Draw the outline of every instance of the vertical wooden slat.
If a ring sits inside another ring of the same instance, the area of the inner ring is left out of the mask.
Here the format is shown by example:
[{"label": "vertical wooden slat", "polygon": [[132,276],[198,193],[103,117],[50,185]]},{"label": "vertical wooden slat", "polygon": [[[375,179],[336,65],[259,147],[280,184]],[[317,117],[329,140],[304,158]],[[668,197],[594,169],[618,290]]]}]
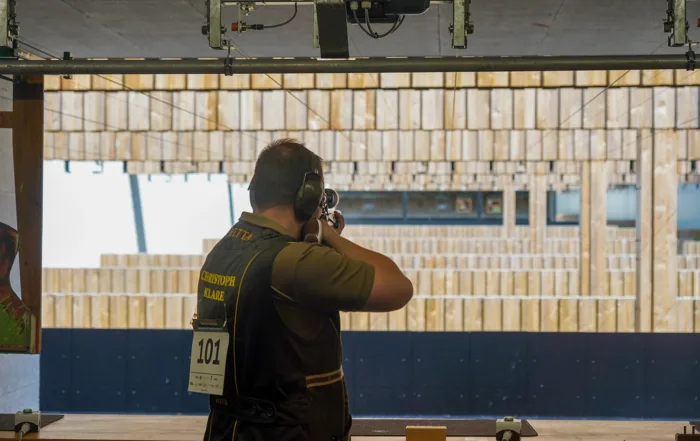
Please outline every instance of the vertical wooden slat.
[{"label": "vertical wooden slat", "polygon": [[637,301],[635,313],[635,324],[637,332],[650,332],[654,329],[653,322],[653,249],[654,227],[654,177],[653,132],[646,130],[641,130],[639,134],[640,145],[638,147],[638,178],[639,190],[638,213],[637,217],[639,223],[636,227],[638,245],[636,273]]},{"label": "vertical wooden slat", "polygon": [[583,109],[583,127],[586,128],[596,129],[605,128],[606,120],[606,97],[604,88],[586,88],[583,93],[583,102],[587,104]]},{"label": "vertical wooden slat", "polygon": [[165,320],[164,327],[170,329],[181,329],[184,322],[183,297],[177,295],[179,292],[179,278],[178,274],[182,271],[175,269],[167,269],[165,272],[165,288],[164,292],[171,295],[165,298]]},{"label": "vertical wooden slat", "polygon": [[129,285],[133,287],[137,281],[132,269],[128,274],[127,270],[119,269],[115,269],[111,271],[111,293],[109,305],[109,325],[110,329],[124,329],[128,328],[128,298],[125,296],[127,284],[127,273],[129,276]]},{"label": "vertical wooden slat", "polygon": [[627,128],[630,124],[630,88],[611,88],[607,90],[606,116],[607,120],[606,122],[607,128]]},{"label": "vertical wooden slat", "polygon": [[286,97],[286,92],[281,90],[275,90],[271,91],[262,91],[262,118],[263,122],[262,127],[265,130],[285,130],[285,118],[283,117],[285,109],[285,98],[294,99],[290,97]]},{"label": "vertical wooden slat", "polygon": [[[445,331],[445,300],[441,298],[439,299],[426,299],[426,331]],[[446,294],[445,289],[445,279],[446,275],[445,271],[434,270],[430,272],[431,278],[431,295],[436,296],[443,296]]]},{"label": "vertical wooden slat", "polygon": [[653,90],[649,88],[636,88],[630,90],[630,128],[651,128],[652,126],[654,114],[653,109]]},{"label": "vertical wooden slat", "polygon": [[[542,332],[555,332],[559,331],[559,301],[556,299],[543,299],[541,303],[541,323],[540,328]],[[547,256],[541,279],[541,290],[543,296],[555,296],[556,292],[556,273],[552,271],[553,265],[553,258]]]},{"label": "vertical wooden slat", "polygon": [[72,283],[72,289],[73,299],[72,306],[73,328],[91,328],[91,317],[90,313],[91,309],[91,298],[87,295],[86,276],[86,269],[71,269]]},{"label": "vertical wooden slat", "polygon": [[396,90],[383,90],[381,99],[376,100],[376,104],[377,108],[376,113],[376,128],[379,130],[395,130],[399,128],[399,92]]},{"label": "vertical wooden slat", "polygon": [[509,129],[513,128],[513,92],[511,89],[501,88],[496,88],[491,90],[491,129]]},{"label": "vertical wooden slat", "polygon": [[677,304],[678,286],[676,249],[677,237],[677,226],[678,180],[676,162],[677,151],[673,142],[673,132],[669,130],[660,130],[654,132],[653,163],[653,194],[654,226],[653,247],[653,281],[654,287],[653,296],[653,319],[654,331],[661,332],[674,332],[677,325]]},{"label": "vertical wooden slat", "polygon": [[[653,89],[653,98],[654,128],[659,129],[674,128],[676,123],[676,109],[675,90],[670,87],[659,87]],[[695,104],[697,107],[697,100]]]},{"label": "vertical wooden slat", "polygon": [[240,109],[241,115],[241,130],[258,130],[262,129],[262,112],[263,100],[261,91],[249,90],[240,91],[240,97],[241,105]]},{"label": "vertical wooden slat", "polygon": [[218,93],[215,91],[209,91],[205,92],[195,92],[195,111],[197,115],[202,116],[195,119],[195,130],[216,130],[220,127],[217,121],[218,113],[218,101],[217,103]]},{"label": "vertical wooden slat", "polygon": [[172,92],[166,91],[154,91],[149,93],[150,97],[150,124],[151,130],[162,131],[172,130],[173,110],[173,99]]},{"label": "vertical wooden slat", "polygon": [[[483,303],[484,331],[499,331],[503,330],[503,309],[502,300],[497,298],[502,296],[500,283],[501,279],[499,270],[501,266],[501,261],[499,257],[491,257],[487,262],[490,269],[494,270],[486,272],[486,292],[484,293],[487,297]],[[494,299],[489,298],[494,296]]]},{"label": "vertical wooden slat", "polygon": [[537,89],[537,128],[542,129],[555,128],[558,126],[559,116],[559,89]]},{"label": "vertical wooden slat", "polygon": [[560,96],[559,128],[576,129],[581,128],[584,114],[583,99],[583,90],[578,88],[563,88],[559,90]]},{"label": "vertical wooden slat", "polygon": [[92,314],[91,324],[92,328],[97,328],[101,329],[110,328],[110,298],[109,293],[111,292],[112,280],[112,270],[99,268],[101,269],[93,270],[90,276],[90,286],[93,287],[92,277],[95,277],[97,286],[94,289],[95,295],[92,300],[91,316]]},{"label": "vertical wooden slat", "polygon": [[352,129],[353,123],[353,109],[352,102],[353,92],[350,90],[335,90],[331,92],[330,111],[330,128],[333,130],[347,130]]},{"label": "vertical wooden slat", "polygon": [[307,125],[309,130],[327,130],[330,128],[331,112],[331,92],[320,90],[312,90],[308,92],[308,101],[309,107],[307,115],[308,115],[308,121]]},{"label": "vertical wooden slat", "polygon": [[57,295],[60,294],[60,278],[58,269],[48,268],[43,269],[42,283],[43,287],[42,291],[44,294],[42,297],[42,326],[48,328],[52,328],[56,327],[56,305]]},{"label": "vertical wooden slat", "polygon": [[447,129],[465,129],[467,126],[467,104],[467,91],[464,89],[456,89],[445,89],[444,94],[444,127]]},{"label": "vertical wooden slat", "polygon": [[[463,315],[464,313],[463,298],[445,299],[445,331],[459,332],[463,330]],[[445,293],[452,296],[461,295],[459,283],[460,279],[459,272],[456,270],[452,270],[445,273]]]},{"label": "vertical wooden slat", "polygon": [[165,270],[163,269],[149,269],[151,291],[145,295],[146,301],[146,322],[145,324],[148,329],[164,329],[166,321],[166,303],[163,295],[166,291]]},{"label": "vertical wooden slat", "polygon": [[533,129],[536,127],[537,119],[537,89],[525,89],[521,90],[513,90],[514,111],[514,129]]},{"label": "vertical wooden slat", "polygon": [[[590,168],[590,177],[588,181],[590,189],[588,194],[590,198],[587,202],[590,206],[590,295],[597,297],[609,296],[607,260],[607,206],[608,170],[605,161],[591,161]],[[597,332],[616,332],[616,301],[602,300],[597,303]]]},{"label": "vertical wooden slat", "polygon": [[490,90],[468,89],[467,92],[467,128],[472,130],[477,129],[488,129],[490,125],[491,106],[490,99]]},{"label": "vertical wooden slat", "polygon": [[146,295],[151,291],[150,280],[150,269],[133,269],[131,268],[126,270],[126,293],[130,295],[128,298],[128,327],[131,329],[146,329],[146,302],[145,304]]},{"label": "vertical wooden slat", "polygon": [[[598,203],[593,200],[592,165],[591,161],[584,161],[581,165],[580,218],[579,216],[580,246],[579,271],[581,279],[580,284],[580,294],[584,297],[590,297],[594,290],[591,270],[593,259],[592,251],[594,244],[593,230],[594,222],[593,213],[594,207],[591,205]],[[579,331],[586,332],[594,332],[597,330],[596,301],[585,299],[580,301],[579,320]]]},{"label": "vertical wooden slat", "polygon": [[87,131],[98,131],[105,130],[105,119],[106,115],[105,100],[105,96],[104,92],[95,91],[85,92],[84,101],[84,112],[86,116],[85,127],[83,128]]},{"label": "vertical wooden slat", "polygon": [[[483,300],[476,298],[471,298],[475,295],[484,295],[483,289],[481,292],[475,291],[483,287],[483,283],[476,284],[475,281],[477,273],[469,270],[462,270],[460,273],[460,288],[461,294],[465,295],[464,304],[464,331],[481,331],[483,328],[483,307],[482,309]],[[475,262],[473,262],[474,258],[470,256],[467,268],[473,268]]]},{"label": "vertical wooden slat", "polygon": [[150,96],[134,91],[127,92],[128,107],[127,111],[128,119],[128,130],[133,131],[140,131],[149,130],[150,114]]},{"label": "vertical wooden slat", "polygon": [[421,113],[421,128],[425,130],[435,130],[444,128],[444,93],[442,89],[430,89],[420,91]]},{"label": "vertical wooden slat", "polygon": [[377,91],[373,90],[364,90],[362,91],[353,91],[353,128],[356,130],[373,130],[376,126],[376,99],[384,99],[381,90]]},{"label": "vertical wooden slat", "polygon": [[420,129],[421,125],[421,91],[409,89],[403,89],[398,91],[399,102],[397,111],[399,115],[399,128],[403,130],[413,130]]}]

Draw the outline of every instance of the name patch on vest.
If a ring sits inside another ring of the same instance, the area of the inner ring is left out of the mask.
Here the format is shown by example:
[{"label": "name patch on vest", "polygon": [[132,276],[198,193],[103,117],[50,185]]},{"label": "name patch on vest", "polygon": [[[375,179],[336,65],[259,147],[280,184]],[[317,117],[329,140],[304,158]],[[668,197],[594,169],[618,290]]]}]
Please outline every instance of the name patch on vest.
[{"label": "name patch on vest", "polygon": [[220,290],[213,290],[209,288],[205,287],[204,289],[203,296],[204,298],[222,302],[224,301],[224,291]]},{"label": "name patch on vest", "polygon": [[212,273],[205,271],[201,271],[201,280],[214,285],[228,287],[235,287],[236,276],[228,276]]},{"label": "name patch on vest", "polygon": [[239,239],[245,241],[250,241],[252,238],[252,233],[246,230],[239,228],[232,228],[227,234],[229,237]]}]

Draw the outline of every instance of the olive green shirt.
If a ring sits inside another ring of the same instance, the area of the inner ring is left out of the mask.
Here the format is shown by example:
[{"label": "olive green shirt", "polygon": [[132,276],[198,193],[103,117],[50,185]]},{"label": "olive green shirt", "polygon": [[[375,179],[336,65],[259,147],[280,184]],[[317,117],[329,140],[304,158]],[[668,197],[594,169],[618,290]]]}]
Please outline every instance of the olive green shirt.
[{"label": "olive green shirt", "polygon": [[[271,287],[277,294],[275,304],[279,314],[287,326],[301,336],[312,340],[326,321],[329,312],[361,310],[365,305],[371,292],[374,281],[374,267],[366,262],[352,259],[327,246],[305,242],[290,242],[290,244],[280,251],[273,262],[271,281]],[[265,228],[269,228],[282,234],[295,237],[273,220],[244,211],[240,220]]]}]

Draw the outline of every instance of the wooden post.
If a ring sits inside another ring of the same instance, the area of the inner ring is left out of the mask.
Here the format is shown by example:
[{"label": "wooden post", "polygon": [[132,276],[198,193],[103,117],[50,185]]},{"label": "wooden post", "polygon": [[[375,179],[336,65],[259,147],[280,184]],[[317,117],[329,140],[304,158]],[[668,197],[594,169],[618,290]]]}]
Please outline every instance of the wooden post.
[{"label": "wooden post", "polygon": [[677,163],[677,147],[674,142],[674,130],[667,129],[655,131],[653,149],[653,261],[653,332],[675,332],[679,324],[677,314],[678,307],[677,244],[677,200],[678,186]]},{"label": "wooden post", "polygon": [[638,135],[638,196],[636,230],[637,237],[636,244],[636,279],[635,332],[652,332],[652,309],[653,281],[652,264],[653,250],[652,246],[653,228],[653,139],[651,130],[639,130]]},{"label": "wooden post", "polygon": [[[588,192],[590,209],[590,241],[590,261],[590,295],[598,297],[609,295],[609,290],[607,260],[607,199],[609,162],[604,161],[590,161],[590,177],[587,182],[590,187]],[[616,305],[614,301],[602,300],[593,302],[597,307],[597,315],[596,326],[599,332],[616,332]]]},{"label": "wooden post", "polygon": [[640,199],[638,217],[637,273],[638,307],[636,311],[639,323],[636,331],[647,332],[676,332],[679,325],[678,314],[677,237],[677,193],[678,189],[677,148],[674,143],[674,131],[669,129],[641,133],[640,156]]},{"label": "wooden post", "polygon": [[[580,243],[580,257],[579,261],[580,281],[580,295],[585,297],[592,295],[591,263],[592,261],[591,251],[593,247],[592,234],[592,207],[591,192],[592,188],[591,179],[592,179],[591,172],[592,163],[589,161],[581,161],[581,167],[580,216],[579,221]],[[584,332],[595,332],[597,329],[596,310],[596,302],[589,300],[579,300],[579,321],[578,330]]]},{"label": "wooden post", "polygon": [[17,263],[20,268],[20,275],[22,300],[32,313],[32,338],[30,352],[36,354],[41,352],[42,247],[43,185],[43,162],[44,96],[43,76],[18,76],[14,85],[12,118],[14,171],[18,231],[20,238],[20,251]]},{"label": "wooden post", "polygon": [[502,176],[503,202],[503,219],[502,236],[507,247],[506,251],[509,253],[513,253],[513,245],[516,238],[516,194],[515,187],[513,183],[512,175],[508,174]]}]

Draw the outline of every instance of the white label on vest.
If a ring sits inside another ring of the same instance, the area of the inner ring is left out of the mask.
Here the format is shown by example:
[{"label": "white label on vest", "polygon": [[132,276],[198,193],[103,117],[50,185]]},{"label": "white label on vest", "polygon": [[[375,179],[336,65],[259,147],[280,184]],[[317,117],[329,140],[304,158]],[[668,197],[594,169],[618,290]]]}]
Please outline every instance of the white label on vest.
[{"label": "white label on vest", "polygon": [[223,395],[224,382],[226,369],[226,363],[229,344],[229,333],[225,331],[194,331],[191,353],[191,357],[188,392],[216,395]]}]

